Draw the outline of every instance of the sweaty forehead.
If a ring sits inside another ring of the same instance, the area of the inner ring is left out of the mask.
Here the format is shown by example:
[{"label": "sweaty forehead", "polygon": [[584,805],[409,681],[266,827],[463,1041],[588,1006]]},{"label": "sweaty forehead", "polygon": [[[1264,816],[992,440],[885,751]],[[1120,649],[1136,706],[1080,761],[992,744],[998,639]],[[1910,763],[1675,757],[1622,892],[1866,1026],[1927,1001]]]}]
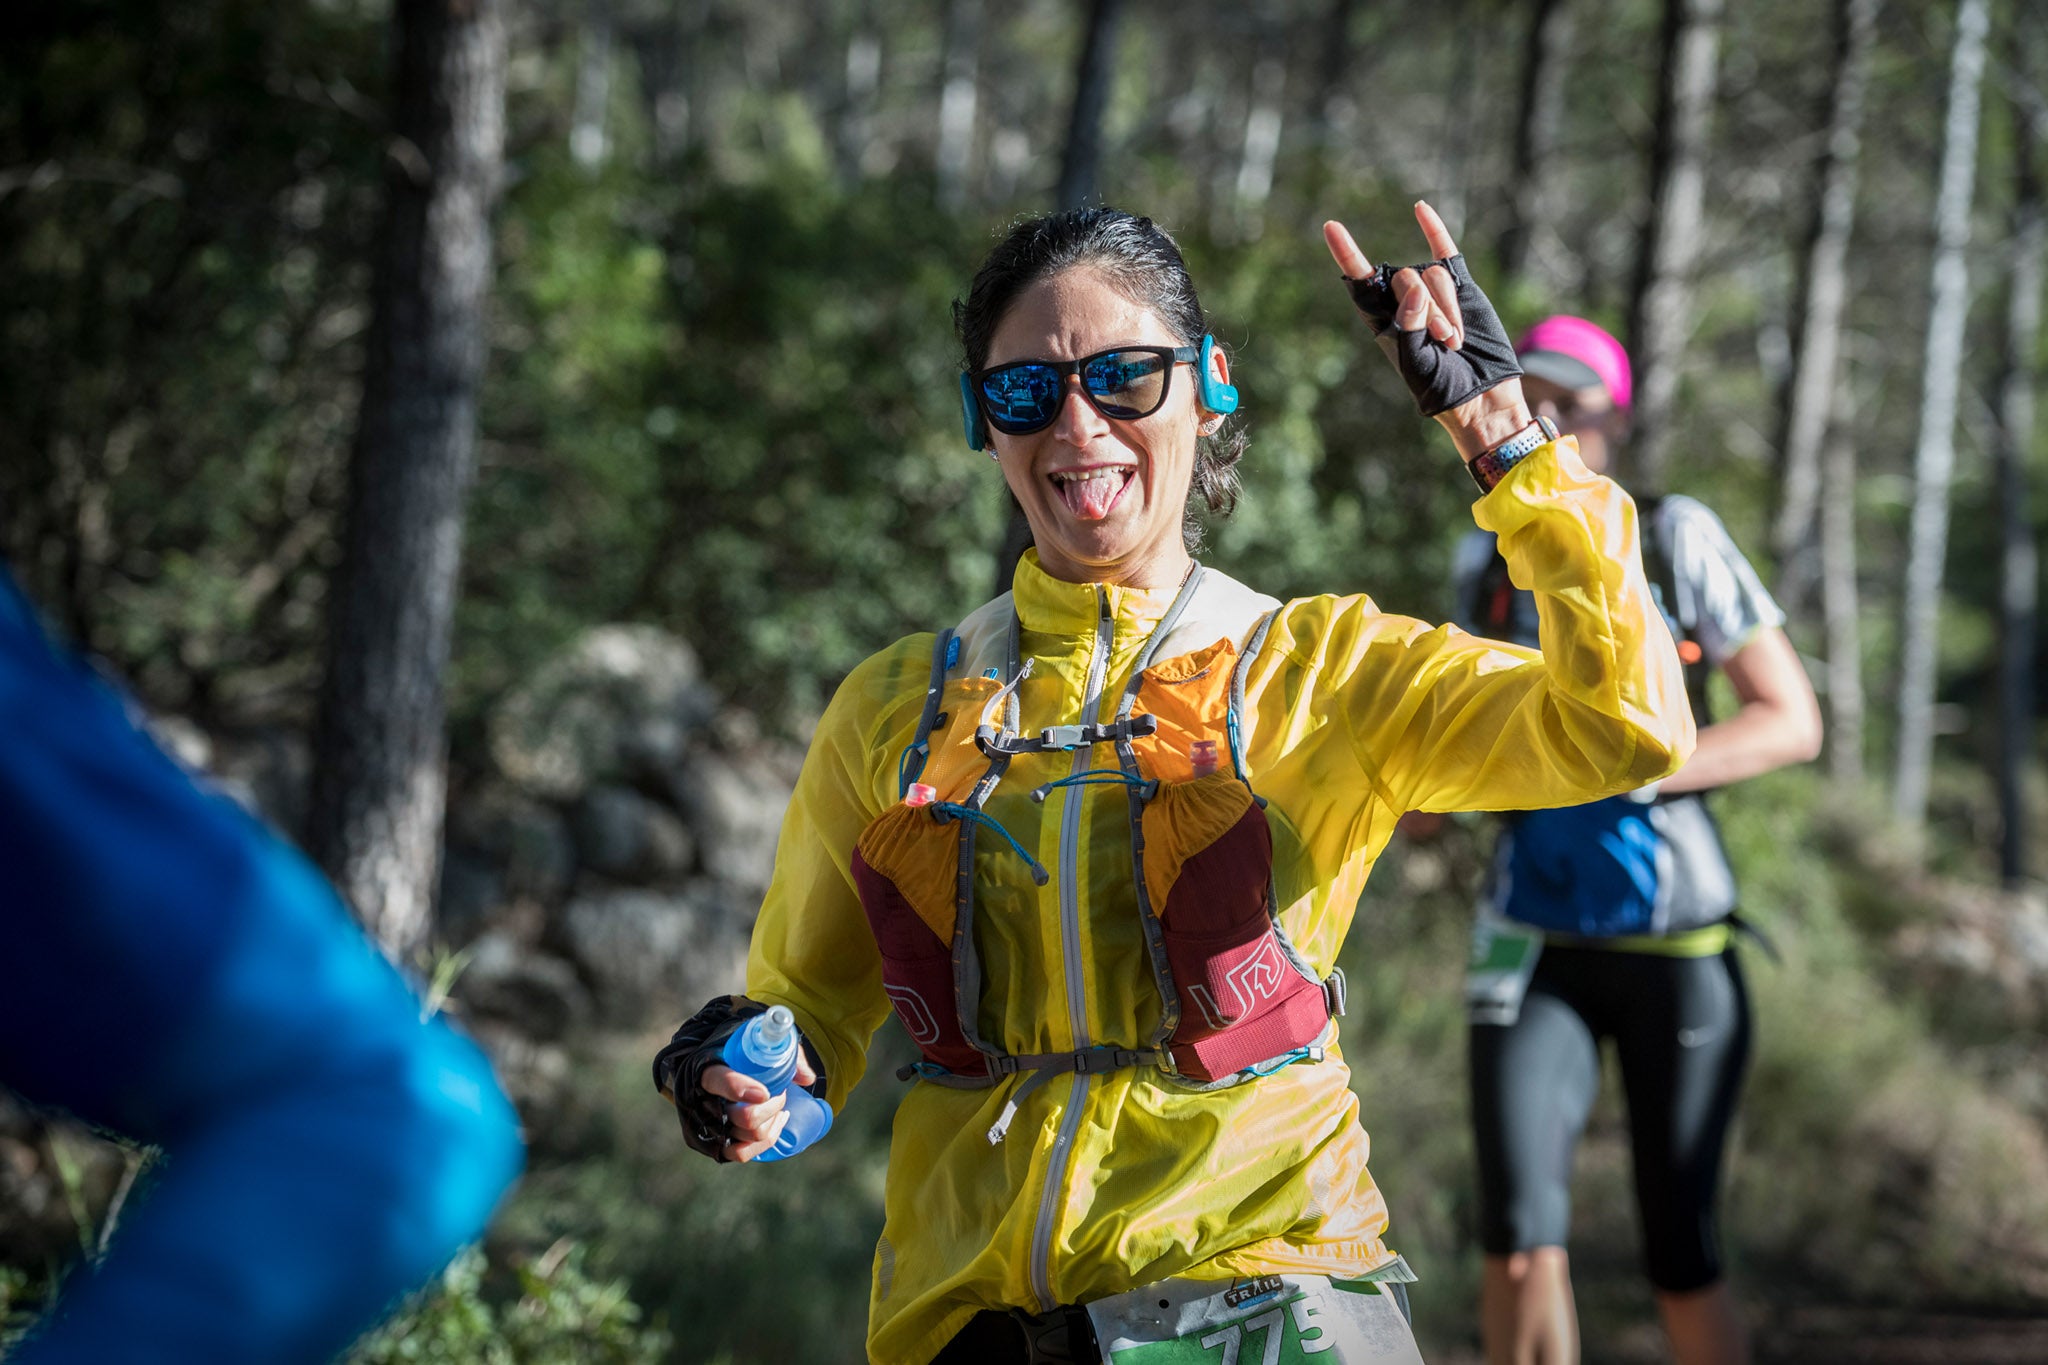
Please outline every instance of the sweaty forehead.
[{"label": "sweaty forehead", "polygon": [[1017,295],[993,334],[986,364],[992,366],[1025,359],[1054,360],[1072,359],[1120,345],[1185,345],[1150,308],[1133,300],[1097,268],[1077,266],[1035,282]]}]

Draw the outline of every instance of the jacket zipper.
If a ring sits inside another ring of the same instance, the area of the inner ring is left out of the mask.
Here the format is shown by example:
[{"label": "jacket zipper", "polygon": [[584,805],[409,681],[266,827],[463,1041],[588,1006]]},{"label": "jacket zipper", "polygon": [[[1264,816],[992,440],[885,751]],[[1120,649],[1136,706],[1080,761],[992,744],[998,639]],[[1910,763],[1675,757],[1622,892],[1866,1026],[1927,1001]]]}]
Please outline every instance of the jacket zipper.
[{"label": "jacket zipper", "polygon": [[[1059,849],[1059,891],[1065,984],[1073,1049],[1077,1051],[1091,1046],[1080,952],[1078,854],[1086,787],[1076,786],[1066,792]],[[1090,1077],[1076,1072],[1072,1079],[1065,1111],[1051,1151],[1032,1244],[1032,1280],[1042,1313],[1057,1307],[1050,1285],[1050,1246],[1067,1165]],[[1099,610],[1094,646],[1080,713],[1080,723],[1091,723],[1099,710],[1113,636],[1114,620],[1106,590],[1097,585]],[[1081,775],[1093,766],[1090,746],[1075,749],[1071,775]]]}]

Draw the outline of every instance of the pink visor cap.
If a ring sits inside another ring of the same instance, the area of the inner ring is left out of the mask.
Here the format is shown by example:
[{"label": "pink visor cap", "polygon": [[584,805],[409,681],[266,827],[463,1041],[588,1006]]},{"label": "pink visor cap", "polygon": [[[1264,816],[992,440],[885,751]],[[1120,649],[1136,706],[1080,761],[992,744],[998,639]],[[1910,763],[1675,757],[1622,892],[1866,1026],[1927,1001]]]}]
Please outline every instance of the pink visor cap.
[{"label": "pink visor cap", "polygon": [[1606,390],[1617,409],[1628,410],[1632,397],[1631,367],[1624,346],[1606,330],[1585,319],[1568,315],[1555,315],[1538,322],[1525,333],[1515,348],[1524,372],[1574,390],[1598,384]]}]

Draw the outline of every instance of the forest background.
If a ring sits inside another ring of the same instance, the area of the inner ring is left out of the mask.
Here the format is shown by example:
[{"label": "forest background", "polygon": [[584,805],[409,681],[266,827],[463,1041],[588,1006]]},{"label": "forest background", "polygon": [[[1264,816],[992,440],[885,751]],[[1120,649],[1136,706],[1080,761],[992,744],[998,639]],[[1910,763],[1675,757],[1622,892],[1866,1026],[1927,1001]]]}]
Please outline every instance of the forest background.
[{"label": "forest background", "polygon": [[[0,549],[59,629],[113,665],[151,710],[209,736],[290,735],[321,766],[340,568],[412,564],[396,530],[348,512],[379,393],[373,354],[398,294],[379,217],[394,186],[432,178],[394,90],[394,37],[428,10],[502,25],[482,118],[503,117],[474,400],[474,467],[451,486],[464,533],[446,664],[423,655],[458,821],[470,779],[493,769],[493,710],[602,623],[653,624],[692,644],[711,693],[743,700],[753,729],[800,744],[839,676],[898,635],[958,619],[999,581],[1008,506],[988,466],[961,446],[949,305],[996,234],[1019,215],[1097,198],[1153,216],[1178,234],[1240,382],[1252,438],[1242,510],[1209,528],[1204,559],[1277,595],[1368,590],[1385,609],[1440,619],[1471,491],[1336,289],[1317,225],[1341,217],[1376,259],[1419,254],[1407,206],[1421,196],[1442,211],[1513,329],[1557,309],[1587,313],[1631,340],[1643,404],[1626,478],[1706,499],[1784,596],[1830,719],[1823,764],[1755,783],[1719,806],[1748,896],[1782,960],[1749,954],[1763,1024],[1730,1176],[1731,1255],[1772,1359],[1876,1359],[1881,1338],[2009,1348],[2048,1305],[2048,913],[2041,891],[2035,537],[2041,154],[2048,26],[2024,0],[1445,0],[1423,16],[1373,0],[1278,0],[1167,10],[1103,0],[848,0],[772,7],[727,0],[309,0],[87,0],[14,9],[0,45]],[[574,1082],[536,1115],[534,1168],[483,1249],[363,1351],[363,1359],[856,1359],[893,1091],[877,1066],[827,1146],[784,1169],[733,1171],[690,1159],[644,1075],[648,1044],[673,1018],[612,1019],[567,1041]],[[1458,991],[1466,918],[1488,833],[1475,819],[1432,846],[1391,849],[1353,932],[1347,1044],[1399,1246],[1423,1272],[1420,1331],[1444,1359],[1473,1350],[1477,1260]],[[1575,1242],[1591,1359],[1654,1359],[1612,1086],[1582,1154]],[[396,945],[445,980],[463,972],[464,928],[427,897]],[[348,802],[330,791],[270,813],[348,878],[332,829]],[[0,1302],[18,1329],[66,1260],[5,1256]],[[97,1252],[119,1197],[65,1177],[82,1249]],[[24,1150],[62,1176],[92,1141],[49,1120]]]}]

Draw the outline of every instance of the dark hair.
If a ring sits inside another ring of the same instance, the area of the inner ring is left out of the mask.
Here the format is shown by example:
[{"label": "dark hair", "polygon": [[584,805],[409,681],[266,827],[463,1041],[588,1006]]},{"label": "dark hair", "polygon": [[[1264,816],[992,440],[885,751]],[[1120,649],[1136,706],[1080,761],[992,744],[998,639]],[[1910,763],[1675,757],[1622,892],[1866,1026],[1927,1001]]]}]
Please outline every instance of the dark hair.
[{"label": "dark hair", "polygon": [[[985,366],[993,335],[1018,295],[1035,283],[1080,265],[1101,271],[1126,298],[1155,312],[1184,345],[1194,345],[1210,330],[1181,253],[1171,237],[1151,220],[1105,206],[1061,211],[1017,223],[990,253],[972,280],[966,300],[953,302],[953,314],[969,372]],[[1191,551],[1201,544],[1201,526],[1193,511],[1197,495],[1212,513],[1227,517],[1235,508],[1241,488],[1236,468],[1248,443],[1242,429],[1233,428],[1198,440],[1183,535]]]}]

